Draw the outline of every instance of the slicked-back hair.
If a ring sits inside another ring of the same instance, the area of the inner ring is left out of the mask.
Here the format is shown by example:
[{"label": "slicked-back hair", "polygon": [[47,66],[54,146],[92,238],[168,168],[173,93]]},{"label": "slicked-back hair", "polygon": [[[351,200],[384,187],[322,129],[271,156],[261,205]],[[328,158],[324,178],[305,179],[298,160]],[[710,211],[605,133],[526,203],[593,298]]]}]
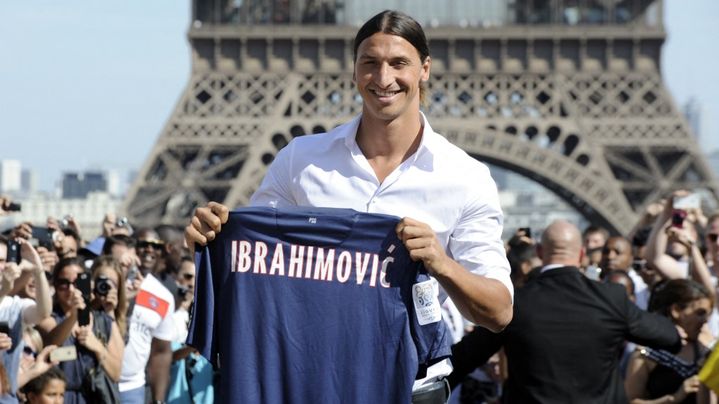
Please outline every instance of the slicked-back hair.
[{"label": "slicked-back hair", "polygon": [[[360,45],[364,40],[377,33],[381,33],[398,36],[409,42],[417,51],[419,55],[421,63],[424,63],[430,55],[428,42],[422,27],[418,22],[408,15],[399,11],[393,10],[385,10],[374,16],[370,19],[360,28],[355,37],[353,45],[353,61],[356,62],[358,49]],[[426,91],[424,83],[420,83],[420,102],[424,105],[426,97]]]}]

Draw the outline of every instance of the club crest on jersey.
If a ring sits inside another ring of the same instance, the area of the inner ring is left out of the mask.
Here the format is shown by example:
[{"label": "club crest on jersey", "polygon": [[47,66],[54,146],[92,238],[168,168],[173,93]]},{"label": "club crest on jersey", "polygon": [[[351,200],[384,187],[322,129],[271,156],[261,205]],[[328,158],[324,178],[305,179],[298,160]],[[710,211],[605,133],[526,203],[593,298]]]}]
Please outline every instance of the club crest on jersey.
[{"label": "club crest on jersey", "polygon": [[164,318],[167,313],[169,309],[169,302],[141,288],[136,297],[136,304],[139,306],[145,307],[153,311],[157,312],[160,316]]},{"label": "club crest on jersey", "polygon": [[[260,241],[232,240],[231,245],[231,272],[281,276],[331,282],[350,283],[372,287],[380,286],[386,288],[391,287],[386,277],[389,265],[395,260],[391,257],[387,257],[380,261],[380,256],[376,253],[353,251],[353,252],[315,246],[277,243],[272,246]],[[394,249],[394,245],[387,250],[391,253]]]}]

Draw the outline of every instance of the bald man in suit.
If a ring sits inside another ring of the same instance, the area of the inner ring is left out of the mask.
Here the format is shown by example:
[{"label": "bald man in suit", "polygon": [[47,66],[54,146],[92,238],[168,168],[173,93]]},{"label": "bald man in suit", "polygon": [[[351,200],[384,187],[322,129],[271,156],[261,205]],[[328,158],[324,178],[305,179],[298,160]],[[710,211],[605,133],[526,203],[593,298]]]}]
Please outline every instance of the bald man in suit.
[{"label": "bald man in suit", "polygon": [[675,327],[666,317],[644,312],[628,299],[625,289],[616,284],[600,283],[587,278],[578,269],[583,256],[581,234],[575,225],[565,221],[555,221],[543,233],[538,253],[544,263],[541,272],[516,293],[514,305],[514,319],[504,331],[496,334],[479,327],[453,347],[454,372],[449,378],[453,387],[475,368],[485,363],[489,357],[503,347],[507,356],[509,376],[504,385],[502,403],[621,403],[627,401],[619,371],[618,363],[625,340],[648,346],[677,350],[682,343]]}]

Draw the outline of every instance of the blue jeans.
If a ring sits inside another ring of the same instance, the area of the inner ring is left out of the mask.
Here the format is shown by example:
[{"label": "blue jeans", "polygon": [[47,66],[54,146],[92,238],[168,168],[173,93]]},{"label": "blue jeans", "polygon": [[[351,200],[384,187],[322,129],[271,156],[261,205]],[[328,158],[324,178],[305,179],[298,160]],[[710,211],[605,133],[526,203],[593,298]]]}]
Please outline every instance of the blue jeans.
[{"label": "blue jeans", "polygon": [[120,402],[123,404],[145,404],[145,386],[123,392],[120,392]]}]

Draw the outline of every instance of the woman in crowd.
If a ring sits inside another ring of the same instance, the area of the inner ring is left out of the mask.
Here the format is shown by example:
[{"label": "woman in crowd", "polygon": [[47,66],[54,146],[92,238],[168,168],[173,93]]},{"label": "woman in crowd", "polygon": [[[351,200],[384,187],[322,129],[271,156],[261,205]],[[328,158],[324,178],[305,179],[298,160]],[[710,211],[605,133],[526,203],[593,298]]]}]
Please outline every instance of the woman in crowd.
[{"label": "woman in crowd", "polygon": [[23,331],[23,338],[24,346],[21,356],[18,374],[18,388],[20,389],[31,380],[39,376],[58,364],[58,362],[52,362],[49,358],[50,354],[57,348],[53,345],[44,347],[42,339],[39,333],[34,327],[26,325]]},{"label": "woman in crowd", "polygon": [[127,309],[128,305],[126,296],[125,281],[119,262],[110,256],[99,256],[94,262],[91,268],[92,278],[94,285],[94,298],[91,305],[94,310],[101,311],[107,314],[117,325],[123,341],[127,332]]},{"label": "woman in crowd", "polygon": [[682,347],[676,355],[666,351],[647,348],[639,348],[633,353],[628,367],[625,385],[627,396],[632,404],[647,403],[694,403],[707,401],[710,393],[700,384],[697,374],[709,350],[698,340],[701,330],[712,310],[712,300],[710,292],[699,283],[685,279],[674,279],[659,284],[652,294],[649,310],[668,316],[677,326],[682,336]]},{"label": "woman in crowd", "polygon": [[118,390],[116,384],[120,374],[124,344],[117,323],[103,311],[92,311],[88,325],[81,326],[78,324],[79,312],[86,307],[86,303],[76,281],[84,271],[83,262],[76,258],[62,259],[55,267],[53,273],[53,282],[56,290],[52,315],[41,322],[37,327],[44,333],[46,343],[62,346],[76,346],[78,359],[62,362],[60,366],[65,374],[67,382],[65,397],[67,403],[77,403],[94,402],[96,397],[90,397],[91,375],[103,371],[114,385],[114,391]]},{"label": "woman in crowd", "polygon": [[66,388],[66,382],[64,374],[60,369],[54,367],[39,376],[29,381],[23,390],[26,395],[28,404],[62,404],[64,395]]}]

